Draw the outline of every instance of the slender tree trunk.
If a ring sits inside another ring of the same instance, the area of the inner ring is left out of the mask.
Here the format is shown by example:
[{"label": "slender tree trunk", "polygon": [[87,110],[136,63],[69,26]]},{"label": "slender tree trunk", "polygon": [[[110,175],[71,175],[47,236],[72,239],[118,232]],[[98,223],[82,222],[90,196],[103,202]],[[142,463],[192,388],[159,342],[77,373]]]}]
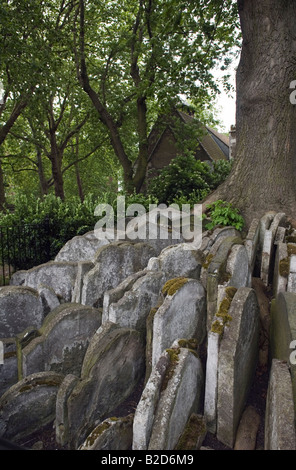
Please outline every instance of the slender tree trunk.
[{"label": "slender tree trunk", "polygon": [[4,182],[4,178],[2,166],[1,161],[0,162],[0,211],[1,211],[5,210],[5,206],[6,200]]},{"label": "slender tree trunk", "polygon": [[79,139],[77,135],[76,138],[76,157],[75,168],[76,178],[78,190],[79,197],[82,203],[84,200],[84,194],[82,185],[82,181],[80,175],[78,159],[79,159]]},{"label": "slender tree trunk", "polygon": [[64,202],[65,198],[64,189],[64,185],[62,169],[62,157],[59,150],[56,140],[55,132],[51,130],[50,134],[50,138],[51,150],[50,157],[52,172],[53,179],[54,181],[55,195],[61,198]]},{"label": "slender tree trunk", "polygon": [[44,174],[41,151],[38,148],[37,150],[37,164],[39,179],[41,195],[42,197],[48,194],[48,184]]},{"label": "slender tree trunk", "polygon": [[108,130],[112,146],[117,157],[123,169],[124,182],[126,190],[131,193],[135,187],[133,179],[133,166],[125,151],[119,134],[119,130],[108,110],[99,97],[95,90],[91,87],[87,70],[85,52],[85,9],[84,0],[79,0],[80,20],[79,49],[79,55],[77,50],[75,51],[78,78],[83,89],[88,95],[99,115],[101,120]]},{"label": "slender tree trunk", "polygon": [[236,154],[233,169],[229,178],[206,202],[220,198],[230,201],[240,208],[248,223],[255,217],[259,217],[269,210],[283,211],[292,218],[296,217],[296,105],[291,104],[290,99],[291,90],[290,85],[291,81],[296,80],[296,2],[292,0],[239,0],[238,4],[243,38],[241,57],[237,73],[236,131],[237,135]]}]

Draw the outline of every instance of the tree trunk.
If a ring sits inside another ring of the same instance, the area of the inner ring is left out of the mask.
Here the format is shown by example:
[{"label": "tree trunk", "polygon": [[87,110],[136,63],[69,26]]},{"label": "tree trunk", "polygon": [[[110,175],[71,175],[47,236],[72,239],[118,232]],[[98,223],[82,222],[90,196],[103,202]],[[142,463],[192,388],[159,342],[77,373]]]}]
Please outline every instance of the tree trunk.
[{"label": "tree trunk", "polygon": [[79,139],[77,135],[76,138],[76,157],[75,168],[76,178],[78,190],[79,197],[82,203],[84,200],[84,195],[81,177],[80,176],[79,165],[78,161],[79,157]]},{"label": "tree trunk", "polygon": [[134,177],[134,184],[137,192],[140,192],[141,189],[146,177],[146,173],[148,160],[148,148],[147,125],[147,113],[146,100],[144,97],[137,100],[137,113],[138,125],[139,147],[139,152],[137,160],[137,166]]},{"label": "tree trunk", "polygon": [[5,210],[5,206],[6,200],[4,182],[4,178],[2,166],[1,161],[0,162],[0,211],[1,211]]},{"label": "tree trunk", "polygon": [[62,169],[62,157],[59,150],[56,140],[55,132],[50,131],[50,139],[51,149],[50,158],[53,178],[55,191],[55,196],[60,197],[63,202],[65,200],[64,187]]},{"label": "tree trunk", "polygon": [[233,168],[229,177],[205,203],[221,198],[231,202],[240,209],[248,224],[255,217],[261,217],[267,210],[283,211],[292,218],[296,218],[296,105],[290,102],[291,91],[290,86],[291,81],[296,80],[296,2],[292,0],[239,0],[238,4],[243,38],[241,56],[236,79],[237,96],[236,109],[236,154]]},{"label": "tree trunk", "polygon": [[48,184],[44,174],[41,151],[38,148],[37,150],[37,164],[39,180],[40,185],[40,189],[41,195],[42,197],[48,194]]}]

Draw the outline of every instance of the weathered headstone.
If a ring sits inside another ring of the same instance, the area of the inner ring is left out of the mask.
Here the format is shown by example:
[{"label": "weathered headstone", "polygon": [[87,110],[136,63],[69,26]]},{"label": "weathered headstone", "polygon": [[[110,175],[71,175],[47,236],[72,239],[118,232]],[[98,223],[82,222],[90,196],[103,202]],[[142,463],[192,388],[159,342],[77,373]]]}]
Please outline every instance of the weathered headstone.
[{"label": "weathered headstone", "polygon": [[5,392],[0,399],[0,436],[13,442],[25,437],[30,436],[33,432],[40,431],[42,427],[53,421],[55,417],[57,391],[63,379],[63,375],[52,372],[41,372],[27,377],[20,381]]},{"label": "weathered headstone", "polygon": [[286,215],[283,213],[277,213],[274,217],[269,228],[265,230],[262,249],[261,270],[260,276],[264,283],[268,285],[272,279],[274,266],[274,258],[275,244],[274,244],[277,231],[279,227],[285,227],[286,223]]},{"label": "weathered headstone", "polygon": [[295,348],[291,343],[296,340],[296,319],[295,315],[296,301],[296,294],[289,292],[280,292],[276,298],[271,302],[271,316],[270,339],[270,351],[271,357],[280,360],[285,361],[289,364],[292,380],[294,401],[296,407],[296,365],[292,359],[291,363],[291,354]]},{"label": "weathered headstone", "polygon": [[152,346],[152,367],[156,364],[164,349],[170,346],[176,338],[195,338],[200,345],[203,341],[206,333],[206,302],[204,289],[199,280],[184,278],[179,278],[168,281],[170,283],[165,300],[155,313],[153,321]]},{"label": "weathered headstone", "polygon": [[219,350],[218,383],[217,412],[217,437],[223,444],[233,447],[237,427],[253,380],[258,357],[259,321],[259,309],[256,295],[253,289],[244,287],[238,289],[232,300],[228,313],[231,319],[224,328]]},{"label": "weathered headstone", "polygon": [[132,443],[133,415],[129,415],[121,418],[108,418],[98,425],[89,435],[79,450],[100,450],[113,451],[130,450]]},{"label": "weathered headstone", "polygon": [[215,314],[217,310],[218,290],[218,286],[225,284],[230,280],[231,274],[227,272],[226,267],[229,253],[231,249],[234,245],[238,245],[243,243],[241,238],[237,237],[226,237],[222,242],[217,251],[215,255],[211,258],[209,254],[210,259],[205,262],[208,264],[207,271],[207,284],[206,288],[207,292],[207,325],[208,331],[211,327],[212,322]]},{"label": "weathered headstone", "polygon": [[296,450],[295,415],[292,390],[291,378],[288,367],[286,362],[275,359],[273,358],[271,368],[268,389],[265,418],[265,450]]},{"label": "weathered headstone", "polygon": [[260,221],[257,218],[253,219],[249,228],[248,233],[245,240],[244,241],[244,245],[247,251],[250,269],[251,274],[253,274],[255,267],[258,254],[259,250],[260,225]]},{"label": "weathered headstone", "polygon": [[89,305],[97,307],[102,307],[103,303],[103,297],[105,292],[117,286],[128,276],[136,272],[144,269],[147,265],[150,258],[156,254],[152,247],[145,243],[116,242],[103,247],[98,251],[94,260],[95,267],[86,273],[83,279],[83,284],[81,296],[81,303],[85,305]]},{"label": "weathered headstone", "polygon": [[0,288],[0,339],[15,336],[27,327],[33,325],[37,328],[41,326],[44,317],[41,303],[38,292],[32,288],[21,286],[5,286]]},{"label": "weathered headstone", "polygon": [[204,381],[202,366],[200,360],[193,352],[186,348],[180,348],[180,350],[172,349],[170,353],[174,356],[171,359],[171,377],[162,389],[155,416],[148,448],[150,450],[174,450],[191,414],[199,411],[200,403]]},{"label": "weathered headstone", "polygon": [[125,291],[123,296],[116,302],[110,304],[108,310],[108,320],[121,326],[135,329],[146,335],[146,319],[151,309],[157,303],[162,287],[166,281],[166,277],[164,273],[160,271],[148,271],[145,275],[136,280],[130,290]]},{"label": "weathered headstone", "polygon": [[287,289],[287,282],[289,273],[290,261],[288,255],[287,244],[283,242],[279,242],[276,248],[274,268],[273,286],[274,296],[275,297],[281,292],[285,292]]},{"label": "weathered headstone", "polygon": [[30,342],[22,351],[23,365],[23,372],[24,376],[41,371],[50,370],[67,374],[75,374],[79,376],[85,352],[89,344],[89,340],[98,328],[100,327],[102,314],[101,310],[77,304],[63,304],[48,315],[39,331],[40,336]]},{"label": "weathered headstone", "polygon": [[119,327],[115,324],[105,323],[93,336],[84,358],[80,380],[73,389],[67,401],[67,419],[70,448],[77,449],[84,441],[87,436],[98,423],[104,419],[121,403],[130,395],[139,381],[144,375],[144,362],[145,354],[143,337],[137,331]]},{"label": "weathered headstone", "polygon": [[46,286],[53,289],[55,293],[67,302],[71,301],[75,282],[77,274],[77,262],[60,262],[50,261],[50,262],[43,264],[28,270],[25,277],[24,285],[37,290],[40,285]]},{"label": "weathered headstone", "polygon": [[148,270],[161,271],[165,273],[172,278],[178,276],[183,276],[198,279],[200,275],[202,262],[202,253],[198,250],[190,249],[188,244],[181,243],[176,245],[170,246],[162,250],[162,251],[158,257],[153,257],[148,264]]},{"label": "weathered headstone", "polygon": [[99,248],[110,243],[107,239],[100,240],[95,237],[91,239],[84,236],[76,236],[65,244],[56,256],[54,261],[78,262],[87,261],[91,261],[94,257],[96,253]]}]

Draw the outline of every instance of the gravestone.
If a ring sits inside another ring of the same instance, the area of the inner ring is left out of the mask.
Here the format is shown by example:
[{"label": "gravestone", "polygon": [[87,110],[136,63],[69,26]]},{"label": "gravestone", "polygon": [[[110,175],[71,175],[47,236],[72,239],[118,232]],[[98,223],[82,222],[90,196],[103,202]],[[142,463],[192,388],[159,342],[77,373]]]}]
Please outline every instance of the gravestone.
[{"label": "gravestone", "polygon": [[92,450],[113,451],[130,450],[132,443],[133,415],[127,415],[129,416],[118,418],[108,418],[101,423],[92,431],[79,449],[80,450]]},{"label": "gravestone", "polygon": [[37,291],[29,287],[21,286],[5,286],[0,288],[0,338],[6,338],[15,336],[27,327],[32,325],[37,328],[41,326],[44,317],[43,310],[39,295]]},{"label": "gravestone", "polygon": [[264,446],[265,450],[296,450],[295,415],[295,411],[293,401],[291,378],[288,367],[286,362],[275,359],[273,359],[271,366],[266,405],[265,422],[265,441]]},{"label": "gravestone", "polygon": [[238,289],[232,300],[228,313],[231,319],[224,328],[219,350],[218,381],[217,412],[217,437],[221,442],[230,447],[233,447],[236,432],[243,409],[245,405],[254,375],[258,357],[259,321],[259,308],[256,295],[253,289],[247,287],[243,287]]},{"label": "gravestone", "polygon": [[24,348],[22,352],[23,372],[24,376],[40,371],[51,370],[65,374],[75,374],[79,376],[85,352],[89,343],[90,338],[100,326],[102,314],[101,310],[77,304],[63,304],[48,315],[39,331],[40,336],[34,339]]},{"label": "gravestone", "polygon": [[202,365],[200,360],[193,352],[186,348],[181,348],[177,350],[172,349],[170,353],[174,356],[171,360],[173,369],[166,385],[163,389],[160,396],[153,424],[148,450],[174,450],[191,414],[199,411],[201,403],[201,399],[204,383],[204,379]]},{"label": "gravestone", "polygon": [[296,405],[296,366],[293,359],[291,363],[291,354],[295,348],[292,342],[296,340],[296,319],[295,315],[296,301],[296,294],[289,292],[280,292],[276,298],[272,300],[271,307],[270,347],[270,351],[271,357],[288,363],[292,379],[293,392],[295,407]]},{"label": "gravestone", "polygon": [[41,372],[31,375],[25,378],[7,390],[4,395],[0,398],[0,436],[13,442],[23,438],[29,436],[54,420],[56,407],[56,398],[59,387],[63,379],[63,375],[52,372]]},{"label": "gravestone", "polygon": [[164,349],[170,346],[176,338],[182,338],[188,339],[195,338],[199,344],[202,344],[206,334],[206,301],[204,289],[200,281],[194,279],[180,278],[181,279],[171,280],[172,284],[164,301],[161,306],[157,309],[153,319],[152,334],[152,367],[156,364]]},{"label": "gravestone", "polygon": [[37,266],[28,270],[26,273],[24,285],[37,290],[40,285],[46,286],[53,289],[56,295],[57,295],[67,302],[71,302],[75,282],[77,274],[77,262],[60,262],[50,261],[50,262]]},{"label": "gravestone", "polygon": [[146,335],[146,319],[152,307],[157,304],[161,291],[162,287],[166,281],[166,277],[164,273],[160,271],[147,271],[145,276],[140,276],[134,283],[130,290],[125,291],[122,297],[109,305],[108,314],[104,315],[108,317],[108,321],[115,323],[123,327],[133,328]]},{"label": "gravestone", "polygon": [[[67,420],[68,430],[64,430],[69,437],[70,449],[77,449],[97,424],[104,419],[131,394],[139,381],[144,375],[145,363],[144,365],[145,354],[143,337],[137,331],[125,328],[121,328],[114,324],[104,323],[93,336],[84,358],[80,379],[74,387],[67,400]],[[56,421],[59,422],[59,416]]]},{"label": "gravestone", "polygon": [[128,276],[136,272],[144,269],[147,265],[150,258],[156,254],[152,247],[145,243],[115,242],[99,249],[93,261],[95,265],[94,268],[87,272],[83,279],[83,283],[81,297],[81,303],[85,305],[90,305],[96,307],[102,307],[104,294],[107,291],[117,286]]}]

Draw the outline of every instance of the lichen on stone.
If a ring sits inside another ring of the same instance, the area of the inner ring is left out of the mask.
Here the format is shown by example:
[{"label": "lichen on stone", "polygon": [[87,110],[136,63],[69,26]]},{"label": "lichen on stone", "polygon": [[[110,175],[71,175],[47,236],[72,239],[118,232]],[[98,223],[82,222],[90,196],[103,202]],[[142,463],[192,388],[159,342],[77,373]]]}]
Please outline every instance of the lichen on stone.
[{"label": "lichen on stone", "polygon": [[199,437],[203,437],[207,431],[205,422],[202,416],[196,415],[197,414],[192,414],[189,419],[181,436],[174,450],[197,450],[197,444]]},{"label": "lichen on stone", "polygon": [[295,255],[296,253],[296,244],[290,243],[287,244],[288,256]]},{"label": "lichen on stone", "polygon": [[165,350],[168,354],[169,358],[169,364],[162,382],[161,391],[162,392],[166,389],[169,382],[173,375],[176,365],[177,364],[179,360],[180,348],[169,348]]},{"label": "lichen on stone", "polygon": [[206,258],[205,261],[202,266],[205,269],[207,269],[209,266],[214,256],[212,253],[209,253]]},{"label": "lichen on stone", "polygon": [[279,265],[279,274],[283,277],[288,277],[289,273],[290,263],[290,261],[288,257],[284,258],[285,259],[280,260]]},{"label": "lichen on stone", "polygon": [[185,284],[187,283],[189,279],[185,277],[176,277],[178,278],[171,279],[166,282],[162,289],[162,291],[163,295],[167,295],[171,296],[175,294],[177,291],[179,289]]}]

